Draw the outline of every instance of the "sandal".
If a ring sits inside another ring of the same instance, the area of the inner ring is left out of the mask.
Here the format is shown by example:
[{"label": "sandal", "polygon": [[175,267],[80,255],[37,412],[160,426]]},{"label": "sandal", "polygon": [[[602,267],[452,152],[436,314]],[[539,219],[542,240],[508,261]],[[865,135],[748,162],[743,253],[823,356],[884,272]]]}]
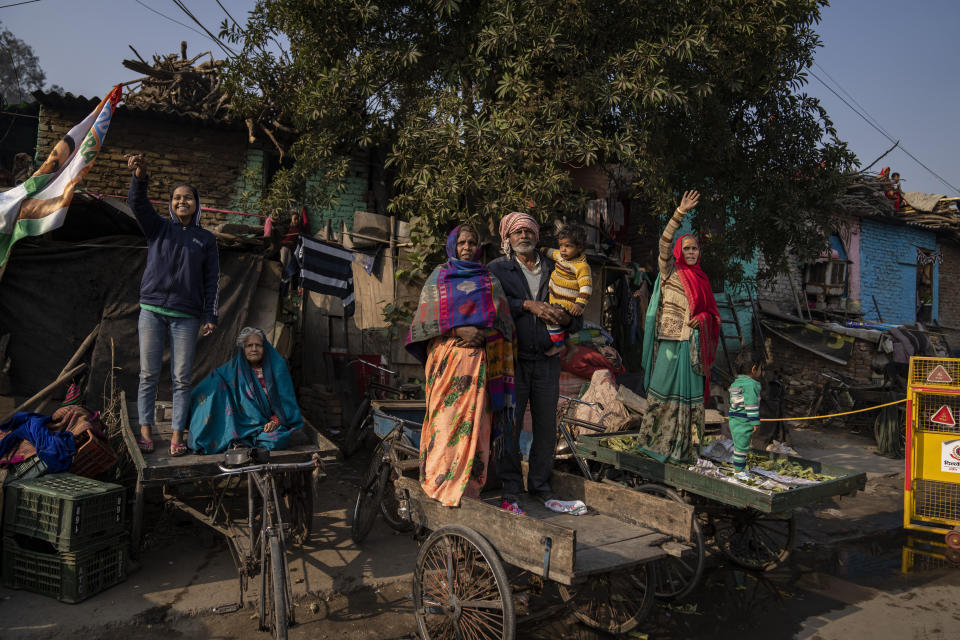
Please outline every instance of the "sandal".
[{"label": "sandal", "polygon": [[178,457],[186,455],[188,451],[187,447],[185,443],[181,442],[176,444],[171,443],[169,451],[171,457]]},{"label": "sandal", "polygon": [[154,441],[151,439],[140,438],[137,443],[139,450],[143,453],[152,453],[154,450]]}]

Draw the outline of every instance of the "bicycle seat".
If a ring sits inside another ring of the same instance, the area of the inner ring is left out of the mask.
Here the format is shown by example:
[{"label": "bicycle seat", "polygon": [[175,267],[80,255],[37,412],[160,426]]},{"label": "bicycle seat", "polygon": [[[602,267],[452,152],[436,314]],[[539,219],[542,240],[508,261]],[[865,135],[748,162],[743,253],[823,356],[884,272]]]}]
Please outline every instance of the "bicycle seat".
[{"label": "bicycle seat", "polygon": [[421,389],[420,385],[415,383],[406,383],[399,386],[399,391],[405,396],[411,396],[415,395],[419,393]]},{"label": "bicycle seat", "polygon": [[270,453],[268,450],[261,448],[254,448],[241,446],[230,449],[224,454],[224,466],[231,467],[236,467],[259,464],[264,464],[269,461]]}]

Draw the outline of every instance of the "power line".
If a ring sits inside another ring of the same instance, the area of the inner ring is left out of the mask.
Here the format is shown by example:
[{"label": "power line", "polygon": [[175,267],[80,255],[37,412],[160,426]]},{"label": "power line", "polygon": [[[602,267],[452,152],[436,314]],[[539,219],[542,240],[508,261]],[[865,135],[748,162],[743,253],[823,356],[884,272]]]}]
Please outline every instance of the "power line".
[{"label": "power line", "polygon": [[204,37],[208,37],[207,35],[193,27],[177,20],[151,7],[140,0],[134,0],[139,4],[150,11],[160,16],[192,31]]},{"label": "power line", "polygon": [[869,113],[866,108],[857,101],[855,97],[846,90],[839,81],[832,77],[830,73],[821,65],[818,62],[814,61],[814,65],[821,70],[821,72],[837,86],[843,94],[847,96],[861,111],[887,135],[892,138],[892,135],[880,124],[878,120]]},{"label": "power line", "polygon": [[[869,119],[822,79],[811,70],[809,74],[816,79],[828,90],[832,93],[862,119],[892,143],[898,142],[880,127]],[[960,193],[959,189],[947,181],[911,153],[901,144],[899,146],[902,151],[942,183],[957,193]]]},{"label": "power line", "polygon": [[0,9],[28,4],[41,1],[39,0],[25,0],[23,1],[4,5],[0,5]]},{"label": "power line", "polygon": [[182,0],[173,0],[174,4],[176,5],[190,18],[229,56],[236,57],[236,53],[226,45],[217,37],[205,27],[187,7]]}]

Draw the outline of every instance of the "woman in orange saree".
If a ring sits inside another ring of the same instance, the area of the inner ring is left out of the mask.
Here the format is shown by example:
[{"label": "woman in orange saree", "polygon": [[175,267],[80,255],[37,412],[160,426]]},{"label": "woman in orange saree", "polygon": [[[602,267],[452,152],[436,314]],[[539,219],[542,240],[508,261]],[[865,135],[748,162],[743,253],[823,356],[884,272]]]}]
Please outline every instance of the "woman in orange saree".
[{"label": "woman in orange saree", "polygon": [[447,506],[458,506],[463,495],[478,497],[486,479],[491,448],[497,444],[513,418],[513,379],[516,343],[514,326],[506,298],[498,281],[478,260],[479,235],[473,227],[463,225],[453,230],[447,239],[448,262],[434,270],[425,283],[407,341],[407,350],[426,364],[426,414],[420,440],[420,482],[425,494]]}]

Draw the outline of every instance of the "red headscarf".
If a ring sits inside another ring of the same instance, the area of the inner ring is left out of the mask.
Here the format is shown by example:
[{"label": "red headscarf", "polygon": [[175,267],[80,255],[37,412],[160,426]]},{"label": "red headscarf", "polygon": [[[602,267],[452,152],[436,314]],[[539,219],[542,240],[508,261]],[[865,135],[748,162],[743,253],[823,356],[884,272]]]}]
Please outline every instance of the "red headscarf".
[{"label": "red headscarf", "polygon": [[684,234],[677,239],[673,251],[675,266],[682,283],[688,302],[690,319],[696,318],[699,323],[700,345],[700,360],[703,366],[705,382],[704,394],[705,402],[709,395],[710,371],[715,359],[719,338],[719,312],[708,277],[701,267],[699,254],[696,265],[688,265],[684,259],[682,247],[683,240],[688,237],[696,239],[692,234]]}]

